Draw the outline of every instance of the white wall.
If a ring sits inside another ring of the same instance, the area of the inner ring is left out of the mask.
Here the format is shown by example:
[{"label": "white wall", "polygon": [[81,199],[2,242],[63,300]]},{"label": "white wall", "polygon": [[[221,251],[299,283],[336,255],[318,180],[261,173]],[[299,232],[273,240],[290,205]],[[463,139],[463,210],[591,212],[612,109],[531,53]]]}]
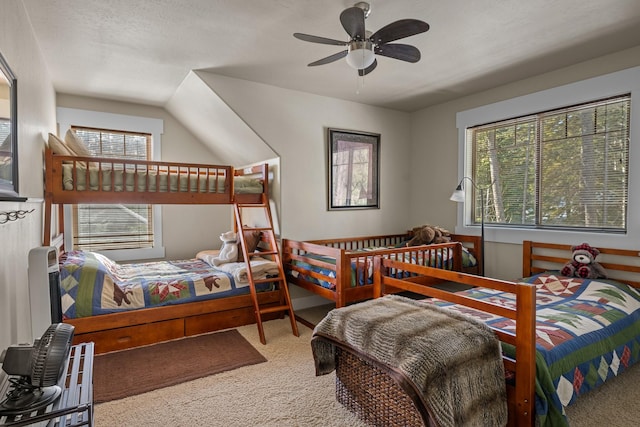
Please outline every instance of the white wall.
[{"label": "white wall", "polygon": [[[411,227],[407,202],[409,197],[410,122],[408,113],[374,107],[226,77],[204,72],[197,73],[207,84],[280,158],[280,174],[281,184],[280,217],[282,237],[299,240],[402,232]],[[381,134],[380,153],[380,209],[341,211],[327,211],[327,128],[335,128],[369,132]],[[327,301],[293,285],[290,291],[294,308],[300,309]],[[427,219],[420,219],[416,225],[423,223]]]},{"label": "white wall", "polygon": [[[422,191],[424,197],[411,197],[409,222],[413,223],[418,222],[425,212],[429,212],[431,221],[450,229],[455,229],[458,205],[448,200],[458,181],[458,132],[456,126],[456,113],[477,107],[556,87],[640,65],[640,45],[638,47],[612,54],[569,67],[495,88],[491,90],[465,97],[416,112],[411,116],[412,130],[411,165],[413,189]],[[487,274],[491,276],[507,279],[513,279],[520,276],[522,267],[521,245],[495,243],[491,241],[491,233],[488,231],[485,257]],[[632,150],[637,147],[638,137],[632,135]],[[597,246],[595,238],[590,244]],[[628,221],[638,221],[634,217]],[[566,241],[572,244],[581,242]]]},{"label": "white wall", "polygon": [[[366,235],[400,232],[410,227],[407,201],[410,196],[409,189],[410,127],[409,114],[261,84],[200,72],[199,74],[207,83],[281,158],[281,209],[282,237],[297,239]],[[327,211],[327,128],[336,128],[377,133],[381,134],[380,177],[380,209],[343,211]]]},{"label": "white wall", "polygon": [[27,271],[29,250],[42,244],[43,155],[45,136],[55,130],[55,94],[47,68],[31,31],[31,27],[21,0],[3,0],[0,16],[0,50],[17,78],[18,98],[18,129],[19,191],[21,196],[29,198],[27,202],[0,202],[0,212],[35,209],[22,219],[0,225],[0,351],[12,343],[32,342]]}]

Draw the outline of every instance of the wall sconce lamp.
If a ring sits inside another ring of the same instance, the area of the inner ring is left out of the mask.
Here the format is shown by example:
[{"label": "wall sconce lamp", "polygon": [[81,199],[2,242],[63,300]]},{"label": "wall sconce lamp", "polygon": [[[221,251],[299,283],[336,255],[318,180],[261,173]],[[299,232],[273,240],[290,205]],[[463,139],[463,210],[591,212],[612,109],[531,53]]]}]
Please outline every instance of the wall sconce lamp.
[{"label": "wall sconce lamp", "polygon": [[477,185],[474,180],[469,177],[465,176],[460,181],[454,192],[453,192],[449,200],[456,202],[461,203],[465,201],[465,195],[464,188],[463,184],[464,180],[469,180],[474,187],[480,192],[481,208],[481,245],[480,252],[481,256],[480,275],[484,276],[485,270],[485,246],[485,240],[484,219],[485,215],[484,200],[484,193],[489,188],[482,188]]}]

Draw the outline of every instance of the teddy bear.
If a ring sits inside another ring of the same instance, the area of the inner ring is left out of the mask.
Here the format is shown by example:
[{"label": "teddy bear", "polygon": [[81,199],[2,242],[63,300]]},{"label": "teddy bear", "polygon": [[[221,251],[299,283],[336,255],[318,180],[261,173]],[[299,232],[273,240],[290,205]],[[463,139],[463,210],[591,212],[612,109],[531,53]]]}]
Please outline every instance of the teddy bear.
[{"label": "teddy bear", "polygon": [[217,266],[225,263],[236,262],[238,258],[238,246],[237,237],[236,233],[232,231],[221,233],[220,238],[223,243],[221,248],[217,256],[212,260],[214,265]]},{"label": "teddy bear", "polygon": [[601,278],[607,278],[607,274],[605,270],[595,259],[601,253],[598,249],[593,247],[586,243],[582,243],[582,244],[571,247],[572,253],[572,259],[565,264],[560,273],[565,276],[572,277],[588,278],[592,279]]},{"label": "teddy bear", "polygon": [[438,243],[446,243],[451,241],[450,232],[447,230],[437,226],[424,225],[422,226],[413,228],[410,233],[412,237],[407,243],[407,246],[415,246]]}]

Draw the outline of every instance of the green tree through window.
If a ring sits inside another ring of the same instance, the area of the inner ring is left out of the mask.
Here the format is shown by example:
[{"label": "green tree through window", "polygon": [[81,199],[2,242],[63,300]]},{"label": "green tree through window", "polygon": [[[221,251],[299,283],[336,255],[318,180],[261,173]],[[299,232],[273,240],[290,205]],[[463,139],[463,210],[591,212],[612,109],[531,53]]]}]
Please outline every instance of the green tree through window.
[{"label": "green tree through window", "polygon": [[[625,231],[627,224],[629,126],[630,114],[630,94],[612,98],[468,128],[466,141],[471,157],[471,168],[474,181],[489,188],[485,193],[485,223],[500,225],[549,228]],[[474,192],[472,218],[474,223],[479,223],[481,218],[479,192]]]}]

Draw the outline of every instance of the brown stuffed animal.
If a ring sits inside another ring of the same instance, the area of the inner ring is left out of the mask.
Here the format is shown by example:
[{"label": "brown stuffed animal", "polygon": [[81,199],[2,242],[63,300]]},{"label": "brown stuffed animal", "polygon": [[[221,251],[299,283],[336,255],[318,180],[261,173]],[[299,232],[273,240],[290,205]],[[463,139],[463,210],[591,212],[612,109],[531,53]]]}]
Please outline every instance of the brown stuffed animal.
[{"label": "brown stuffed animal", "polygon": [[441,227],[428,225],[424,225],[422,226],[413,228],[410,233],[413,237],[407,242],[407,246],[416,246],[428,244],[450,242],[451,240],[449,231]]},{"label": "brown stuffed animal", "polygon": [[434,230],[435,230],[436,234],[432,243],[447,243],[451,241],[450,232],[447,230],[437,226],[433,226]]},{"label": "brown stuffed animal", "polygon": [[420,227],[414,227],[411,231],[412,238],[407,242],[407,246],[417,246],[431,243],[435,237],[436,233],[434,229],[430,227],[425,225]]}]

